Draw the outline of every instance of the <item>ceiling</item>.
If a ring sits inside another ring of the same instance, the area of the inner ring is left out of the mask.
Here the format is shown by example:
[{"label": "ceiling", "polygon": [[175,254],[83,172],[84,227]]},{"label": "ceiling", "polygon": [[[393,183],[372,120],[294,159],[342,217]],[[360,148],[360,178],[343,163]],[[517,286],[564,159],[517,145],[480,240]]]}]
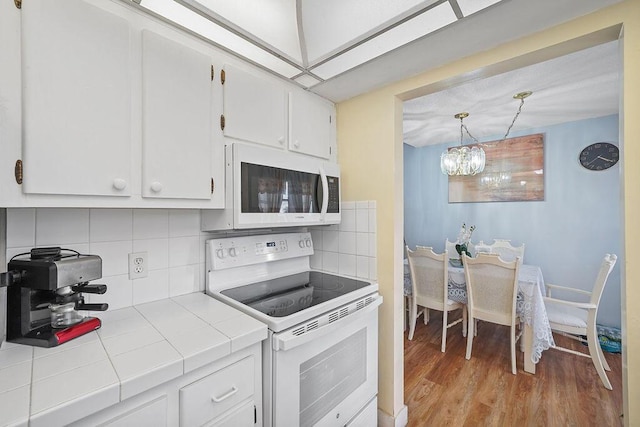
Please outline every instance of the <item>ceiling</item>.
[{"label": "ceiling", "polygon": [[[340,102],[369,91],[543,30],[616,3],[620,0],[267,0],[132,0],[143,10],[197,34],[207,41],[281,78],[294,83],[334,102]],[[460,122],[452,117],[459,112],[471,113],[464,123],[477,139],[503,138],[520,102],[512,98],[515,93],[529,90],[535,93],[525,101],[523,110],[512,131],[613,114],[618,112],[618,72],[620,68],[617,42],[611,42],[534,65],[482,79],[483,71],[471,72],[470,82],[404,102],[404,142],[414,146],[460,142]]]},{"label": "ceiling", "polygon": [[289,80],[334,102],[338,102],[472,54],[550,27],[621,1],[614,0],[309,0],[132,0],[144,10],[194,32],[210,42],[284,79]]},{"label": "ceiling", "polygon": [[[470,116],[463,120],[471,134],[479,140],[501,139],[509,127],[520,104],[520,100],[512,98],[514,94],[525,91],[533,91],[532,95],[526,99],[521,113],[510,132],[614,114],[619,110],[619,79],[620,63],[618,41],[613,41],[523,68],[449,88],[442,91],[404,102],[403,138],[405,143],[416,147],[434,144],[450,143],[454,145],[460,143],[460,121],[453,116],[461,112],[468,112]],[[465,133],[464,145],[473,142]]]}]

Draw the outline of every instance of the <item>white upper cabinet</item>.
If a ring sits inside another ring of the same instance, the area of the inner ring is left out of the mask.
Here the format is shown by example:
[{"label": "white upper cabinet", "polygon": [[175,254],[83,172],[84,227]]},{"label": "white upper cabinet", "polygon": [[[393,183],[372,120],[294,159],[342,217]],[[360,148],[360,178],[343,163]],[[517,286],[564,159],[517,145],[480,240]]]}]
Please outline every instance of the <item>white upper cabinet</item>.
[{"label": "white upper cabinet", "polygon": [[290,93],[290,116],[291,136],[289,142],[289,150],[301,153],[328,159],[331,157],[335,141],[335,109],[332,103],[307,92],[298,91]]},{"label": "white upper cabinet", "polygon": [[22,4],[21,17],[22,21],[23,137],[24,193],[53,194],[127,196],[131,194],[131,88],[130,30],[127,20],[81,1],[27,1]]},{"label": "white upper cabinet", "polygon": [[212,196],[211,172],[212,152],[212,99],[213,87],[210,56],[144,29],[142,38],[142,197],[148,197],[209,200]]},{"label": "white upper cabinet", "polygon": [[224,97],[223,101],[224,121],[224,136],[247,141],[278,147],[285,148],[287,143],[287,113],[288,95],[283,86],[276,83],[271,79],[263,78],[229,65],[225,65],[225,78],[223,86]]}]

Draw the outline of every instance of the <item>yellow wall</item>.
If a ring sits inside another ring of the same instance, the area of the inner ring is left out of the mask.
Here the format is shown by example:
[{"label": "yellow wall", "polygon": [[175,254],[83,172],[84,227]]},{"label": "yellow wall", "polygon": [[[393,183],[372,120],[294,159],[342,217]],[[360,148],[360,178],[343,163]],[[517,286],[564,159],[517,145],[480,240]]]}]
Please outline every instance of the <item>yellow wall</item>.
[{"label": "yellow wall", "polygon": [[[632,159],[640,159],[640,120],[630,120],[640,115],[640,1],[628,0],[619,4],[539,33],[466,58],[341,103],[337,106],[339,159],[342,169],[343,200],[377,200],[377,222],[378,278],[384,302],[380,312],[380,326],[379,409],[395,417],[404,406],[403,388],[402,261],[403,246],[402,101],[467,80],[480,78],[568,53],[600,42],[617,38],[622,23],[623,29],[623,54],[622,111],[621,130],[623,197],[625,251],[634,255],[633,242],[640,242],[640,228],[631,223],[640,216],[640,168],[632,164]],[[625,424],[640,425],[640,407],[627,404],[640,401],[640,311],[632,309],[640,306],[640,286],[634,286],[640,279],[640,263],[626,263],[621,266],[623,273],[623,334],[626,338],[623,345],[623,366],[625,377]]]}]

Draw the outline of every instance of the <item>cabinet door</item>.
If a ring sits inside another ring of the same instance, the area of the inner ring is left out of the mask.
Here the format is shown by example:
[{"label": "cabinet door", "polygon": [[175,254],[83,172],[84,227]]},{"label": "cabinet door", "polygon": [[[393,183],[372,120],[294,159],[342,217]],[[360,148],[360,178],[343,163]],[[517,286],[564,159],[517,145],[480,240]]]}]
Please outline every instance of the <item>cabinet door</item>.
[{"label": "cabinet door", "polygon": [[290,104],[291,136],[289,143],[289,150],[298,152],[323,158],[330,158],[331,152],[335,139],[335,114],[333,104],[308,93],[300,92],[295,92],[291,94]]},{"label": "cabinet door", "polygon": [[140,406],[122,415],[116,417],[100,425],[106,427],[128,427],[132,426],[141,427],[159,427],[168,425],[167,409],[168,403],[166,396]]},{"label": "cabinet door", "polygon": [[126,20],[107,11],[78,0],[59,2],[33,0],[23,2],[21,16],[23,77],[23,148],[24,176],[23,189],[24,193],[127,196],[131,194],[131,144],[130,29]]},{"label": "cabinet door", "polygon": [[212,93],[211,60],[209,56],[145,29],[142,34],[143,43],[142,64],[142,89],[143,93],[142,112],[142,197],[192,199],[211,199],[212,134]]},{"label": "cabinet door", "polygon": [[247,141],[278,147],[285,147],[287,135],[287,92],[280,86],[272,82],[226,64],[225,69],[225,81],[223,85],[224,99],[224,116],[225,120],[224,131],[225,136]]}]

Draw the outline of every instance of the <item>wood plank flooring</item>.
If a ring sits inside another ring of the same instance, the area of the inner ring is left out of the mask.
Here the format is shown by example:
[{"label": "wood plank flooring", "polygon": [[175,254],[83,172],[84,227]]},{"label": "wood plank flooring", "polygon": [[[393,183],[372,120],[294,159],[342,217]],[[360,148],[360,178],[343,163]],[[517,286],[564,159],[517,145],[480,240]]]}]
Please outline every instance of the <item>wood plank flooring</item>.
[{"label": "wood plank flooring", "polygon": [[[404,382],[405,402],[408,406],[409,427],[438,426],[622,426],[622,366],[620,354],[604,353],[611,369],[607,374],[613,387],[613,392],[604,388],[590,359],[552,350],[545,351],[534,375],[524,372],[523,353],[517,350],[517,376],[511,373],[508,327],[480,322],[477,335],[474,339],[471,360],[465,360],[466,340],[462,336],[460,323],[448,330],[446,353],[441,353],[441,312],[432,311],[429,324],[424,326],[422,316],[418,319],[414,339],[410,342],[405,331]],[[556,335],[556,343],[580,351],[586,351],[586,346],[568,338]]]}]

